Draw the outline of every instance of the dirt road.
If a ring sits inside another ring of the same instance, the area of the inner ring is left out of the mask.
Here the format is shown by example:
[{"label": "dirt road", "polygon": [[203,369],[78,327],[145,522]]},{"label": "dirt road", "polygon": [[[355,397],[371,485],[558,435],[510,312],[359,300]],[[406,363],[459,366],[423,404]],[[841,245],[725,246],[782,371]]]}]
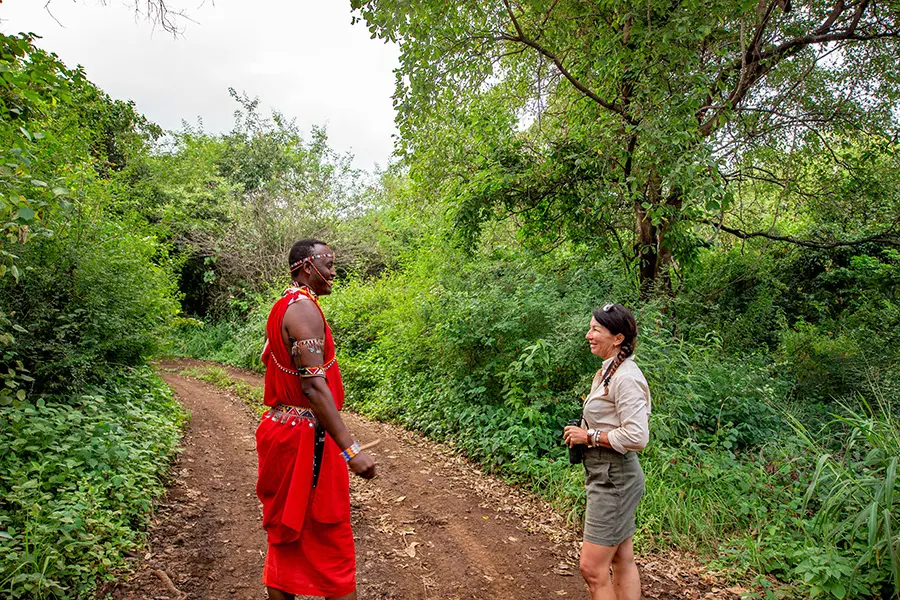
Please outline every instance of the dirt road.
[{"label": "dirt road", "polygon": [[[542,501],[479,471],[448,449],[404,430],[345,413],[345,418],[355,437],[363,442],[380,438],[383,442],[371,451],[379,464],[379,476],[370,482],[353,477],[351,500],[358,561],[358,586],[360,599],[511,599],[587,598],[586,587],[577,570],[578,533]],[[260,579],[266,547],[259,505],[255,495],[256,467],[254,432],[257,420],[251,409],[219,388],[179,374],[185,366],[197,366],[196,360],[160,363],[158,371],[193,415],[172,473],[169,492],[155,513],[147,551],[135,559],[135,573],[112,590],[114,599],[264,599],[266,595]],[[733,598],[724,585],[683,559],[654,557],[640,560],[645,598]],[[232,369],[231,375],[261,386],[259,375]]]}]

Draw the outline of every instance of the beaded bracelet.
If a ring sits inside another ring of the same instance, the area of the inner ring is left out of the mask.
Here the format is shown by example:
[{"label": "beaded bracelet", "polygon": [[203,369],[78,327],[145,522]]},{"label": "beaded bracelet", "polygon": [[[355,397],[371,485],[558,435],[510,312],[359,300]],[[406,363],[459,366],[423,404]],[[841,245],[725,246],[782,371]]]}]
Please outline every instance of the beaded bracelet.
[{"label": "beaded bracelet", "polygon": [[347,463],[360,453],[361,449],[358,443],[354,441],[351,446],[341,452],[341,454]]}]

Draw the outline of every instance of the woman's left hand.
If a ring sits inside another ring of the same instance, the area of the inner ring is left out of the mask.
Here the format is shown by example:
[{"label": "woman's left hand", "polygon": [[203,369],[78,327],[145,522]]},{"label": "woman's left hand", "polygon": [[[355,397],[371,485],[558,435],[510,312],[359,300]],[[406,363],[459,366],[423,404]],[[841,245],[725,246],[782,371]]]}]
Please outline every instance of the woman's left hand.
[{"label": "woman's left hand", "polygon": [[588,433],[586,429],[575,426],[566,426],[564,429],[564,441],[567,446],[571,447],[575,445],[581,444],[585,445],[588,444]]}]

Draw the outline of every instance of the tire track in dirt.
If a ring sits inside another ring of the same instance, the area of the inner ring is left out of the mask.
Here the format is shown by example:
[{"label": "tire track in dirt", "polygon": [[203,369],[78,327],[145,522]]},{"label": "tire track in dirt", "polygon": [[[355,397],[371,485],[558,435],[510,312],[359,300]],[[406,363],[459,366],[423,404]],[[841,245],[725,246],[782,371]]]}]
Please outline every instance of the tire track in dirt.
[{"label": "tire track in dirt", "polygon": [[[546,503],[483,473],[446,447],[426,440],[411,432],[344,412],[345,421],[361,444],[379,438],[383,441],[371,451],[378,463],[378,476],[371,482],[352,477],[351,503],[358,564],[358,586],[360,599],[508,599],[587,598],[587,589],[577,570],[578,532]],[[210,364],[180,359],[159,364],[158,370],[193,416],[173,471],[173,482],[152,523],[148,552],[136,561],[136,573],[113,589],[114,599],[176,599],[154,571],[165,571],[185,598],[266,598],[260,581],[265,549],[260,510],[255,494],[256,460],[253,434],[258,420],[252,410],[223,390],[178,374],[183,368]],[[716,580],[686,560],[658,557],[640,562],[646,598],[735,598],[717,585]],[[231,376],[262,386],[262,377],[250,372],[229,368]]]}]

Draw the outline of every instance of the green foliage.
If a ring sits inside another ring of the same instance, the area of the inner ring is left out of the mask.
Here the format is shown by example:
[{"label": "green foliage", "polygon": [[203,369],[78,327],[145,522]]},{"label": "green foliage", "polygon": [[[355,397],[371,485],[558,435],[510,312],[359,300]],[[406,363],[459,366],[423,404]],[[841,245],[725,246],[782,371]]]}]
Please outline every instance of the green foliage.
[{"label": "green foliage", "polygon": [[[798,421],[793,425],[809,450],[817,456],[816,468],[805,495],[805,505],[815,507],[815,515],[808,524],[810,532],[822,544],[821,553],[827,555],[840,554],[841,561],[825,560],[820,553],[807,556],[797,568],[813,586],[813,596],[826,591],[841,599],[846,585],[847,597],[878,593],[883,582],[891,581],[894,595],[900,595],[900,481],[897,477],[898,460],[900,456],[900,428],[893,404],[876,389],[874,406],[862,398],[856,405],[841,405],[842,411],[828,427],[837,433],[825,436],[812,432]],[[829,451],[819,440],[838,438],[843,442],[837,453]]]},{"label": "green foliage", "polygon": [[279,296],[271,294],[260,296],[248,314],[238,322],[225,320],[209,323],[193,319],[183,320],[174,327],[168,349],[177,355],[206,360],[211,360],[261,372],[263,368],[260,357],[265,338],[265,324],[270,307]]},{"label": "green foliage", "polygon": [[[133,103],[114,101],[85,78],[82,70],[69,70],[55,57],[33,47],[29,37],[3,38],[5,43],[17,48],[4,72],[7,94],[4,98],[11,120],[2,120],[0,147],[22,148],[23,165],[4,175],[10,187],[29,173],[60,188],[40,202],[40,236],[27,235],[38,223],[23,224],[16,235],[7,235],[3,248],[15,255],[16,275],[0,279],[0,307],[10,324],[3,326],[8,354],[1,363],[12,367],[17,361],[32,374],[34,390],[80,390],[86,383],[102,381],[111,374],[110,366],[138,365],[144,356],[153,352],[161,328],[178,312],[172,275],[174,265],[166,249],[132,210],[128,201],[132,188],[119,176],[133,158],[145,155],[159,130],[134,110]],[[22,145],[25,128],[43,131],[41,137],[29,136],[27,147]],[[22,196],[19,202],[38,202]],[[21,89],[30,84],[35,90]]]},{"label": "green foliage", "polygon": [[122,554],[138,546],[154,497],[163,491],[161,480],[177,441],[184,415],[163,384],[142,363],[156,348],[162,332],[179,310],[174,272],[177,265],[149,222],[134,211],[144,190],[135,185],[133,163],[146,162],[150,144],[161,133],[127,102],[115,101],[91,83],[80,69],[69,70],[55,57],[34,47],[30,36],[0,36],[0,215],[4,222],[0,247],[0,371],[3,382],[0,404],[0,587],[10,598],[79,598],[91,595],[98,579],[108,578],[123,565]]},{"label": "green foliage", "polygon": [[34,237],[50,236],[52,232],[44,222],[50,211],[66,204],[62,198],[68,194],[65,182],[57,173],[47,170],[40,160],[41,148],[48,144],[45,118],[57,102],[71,98],[71,75],[54,55],[35,49],[32,35],[20,34],[16,36],[0,35],[0,223],[0,279],[9,274],[17,281],[22,271],[14,248]]},{"label": "green foliage", "polygon": [[292,243],[303,237],[318,237],[343,246],[346,263],[341,268],[364,268],[368,257],[361,251],[359,240],[345,237],[342,221],[361,212],[373,193],[364,174],[351,166],[352,155],[336,153],[327,143],[327,130],[314,126],[310,137],[304,138],[297,123],[274,110],[268,117],[259,111],[259,101],[229,90],[238,105],[234,130],[225,135],[213,135],[188,126],[171,137],[172,143],[129,173],[142,188],[140,211],[184,258],[180,281],[187,313],[200,316],[246,314],[261,294],[266,294],[273,282],[286,275],[286,255]]},{"label": "green foliage", "polygon": [[111,378],[99,386],[86,387],[76,397],[50,396],[0,406],[0,588],[8,598],[79,598],[88,596],[98,579],[109,578],[123,563],[123,553],[137,548],[154,498],[163,491],[162,481],[186,416],[165,385],[146,367]]},{"label": "green foliage", "polygon": [[[499,217],[511,217],[527,243],[553,245],[562,235],[623,256],[622,266],[648,289],[696,260],[705,232],[728,231],[740,237],[761,230],[764,236],[800,232],[802,237],[831,240],[878,238],[880,244],[897,244],[895,215],[898,209],[896,145],[900,32],[897,11],[815,0],[791,3],[626,1],[605,2],[526,0],[515,2],[472,1],[460,6],[442,1],[356,0],[350,3],[372,36],[397,43],[401,50],[395,97],[402,152],[414,178],[454,211],[466,244],[476,239],[481,227]],[[821,227],[814,217],[823,215],[837,226]]]},{"label": "green foliage", "polygon": [[5,310],[15,314],[23,330],[16,334],[16,355],[38,379],[38,390],[80,389],[85,383],[106,378],[113,369],[126,365],[137,365],[157,347],[157,334],[179,309],[174,297],[174,285],[167,270],[153,263],[161,249],[152,240],[113,221],[100,220],[59,226],[56,237],[27,247],[20,255],[30,269],[18,284],[0,286],[0,301]]}]

